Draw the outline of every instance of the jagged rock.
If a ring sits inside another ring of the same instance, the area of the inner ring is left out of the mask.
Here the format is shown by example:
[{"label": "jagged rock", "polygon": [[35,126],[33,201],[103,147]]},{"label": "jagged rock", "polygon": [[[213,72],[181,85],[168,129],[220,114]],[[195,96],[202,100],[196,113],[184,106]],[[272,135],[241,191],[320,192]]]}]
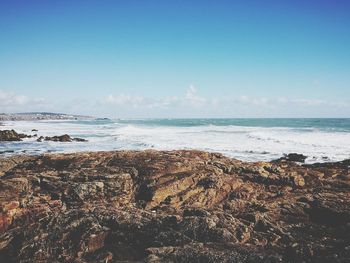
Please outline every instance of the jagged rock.
[{"label": "jagged rock", "polygon": [[32,136],[28,135],[15,132],[17,131],[11,130],[0,130],[0,141],[22,141],[23,138],[29,138]]},{"label": "jagged rock", "polygon": [[290,161],[295,162],[304,163],[307,158],[308,157],[302,154],[295,153],[292,153],[288,154],[283,157],[282,157],[276,161]]},{"label": "jagged rock", "polygon": [[290,162],[263,162],[249,163],[227,158],[219,154],[195,151],[173,151],[169,152],[147,151],[123,151],[117,152],[78,153],[72,154],[47,154],[40,156],[16,156],[0,159],[0,262],[304,262],[347,262],[350,257],[349,241],[350,225],[350,182],[343,177],[349,174],[347,161],[330,164],[300,165]]},{"label": "jagged rock", "polygon": [[46,141],[63,142],[70,142],[75,141],[80,142],[84,142],[88,141],[86,139],[78,138],[72,138],[67,134],[63,134],[65,135],[58,136],[54,136],[50,137],[46,136],[46,137],[41,136],[36,140],[39,142]]},{"label": "jagged rock", "polygon": [[[0,130],[0,141],[22,141],[23,138],[26,138],[37,137],[37,134],[31,135],[22,134],[17,132],[13,130]],[[45,136],[41,136],[36,140],[39,142],[46,141],[65,142],[70,142],[74,141],[79,142],[85,142],[88,140],[81,138],[72,138],[67,134],[63,134],[65,135],[57,136],[48,137],[50,136],[43,137]]]},{"label": "jagged rock", "polygon": [[72,141],[81,142],[87,142],[88,140],[81,138],[73,138]]}]

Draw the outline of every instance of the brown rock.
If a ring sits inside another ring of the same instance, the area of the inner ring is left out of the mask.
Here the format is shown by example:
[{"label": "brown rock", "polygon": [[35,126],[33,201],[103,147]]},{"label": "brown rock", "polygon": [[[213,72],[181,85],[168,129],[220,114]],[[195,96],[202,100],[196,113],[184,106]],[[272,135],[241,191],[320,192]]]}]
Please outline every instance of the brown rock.
[{"label": "brown rock", "polygon": [[[42,156],[0,158],[0,258],[1,262],[206,262],[346,262],[350,256],[348,245],[348,234],[350,230],[350,183],[340,175],[347,174],[347,162],[301,166],[291,162],[266,162],[248,163],[224,157],[218,154],[195,151],[172,151],[168,152],[148,151],[123,151],[117,152],[78,153],[72,154],[46,154]],[[327,175],[338,173],[337,178]],[[327,176],[317,176],[321,172]]]},{"label": "brown rock", "polygon": [[278,161],[288,161],[295,162],[304,163],[307,158],[308,157],[302,154],[294,153],[289,153],[291,154],[287,154],[283,157],[277,160]]},{"label": "brown rock", "polygon": [[65,135],[57,136],[53,136],[51,137],[47,136],[45,137],[41,136],[36,140],[39,142],[46,141],[63,142],[70,142],[74,141],[79,142],[84,142],[88,141],[86,139],[78,138],[72,138],[67,134],[63,134]]},{"label": "brown rock", "polygon": [[31,137],[30,135],[22,134],[15,132],[17,131],[11,130],[0,130],[0,141],[22,141],[23,138]]}]

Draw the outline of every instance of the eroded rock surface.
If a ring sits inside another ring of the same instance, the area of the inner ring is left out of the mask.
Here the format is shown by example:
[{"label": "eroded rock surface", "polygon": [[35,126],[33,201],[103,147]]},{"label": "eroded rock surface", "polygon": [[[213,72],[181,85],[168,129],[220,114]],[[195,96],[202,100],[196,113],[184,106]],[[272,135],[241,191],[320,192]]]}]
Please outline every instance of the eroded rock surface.
[{"label": "eroded rock surface", "polygon": [[147,151],[141,152],[124,151],[116,152],[53,154],[34,157],[19,156],[0,159],[0,262],[304,262],[350,262],[350,191],[349,161],[330,164],[306,165],[301,166],[289,161],[247,163],[224,157],[219,154],[194,151],[175,151],[169,152]]},{"label": "eroded rock surface", "polygon": [[22,141],[23,138],[29,138],[33,136],[29,135],[18,133],[14,130],[0,130],[0,142],[9,141]]}]

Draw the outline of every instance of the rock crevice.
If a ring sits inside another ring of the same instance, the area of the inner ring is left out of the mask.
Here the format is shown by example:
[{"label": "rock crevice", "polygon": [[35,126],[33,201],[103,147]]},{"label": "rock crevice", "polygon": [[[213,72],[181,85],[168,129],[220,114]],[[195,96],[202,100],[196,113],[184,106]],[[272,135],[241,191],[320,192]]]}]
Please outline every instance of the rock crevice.
[{"label": "rock crevice", "polygon": [[48,154],[40,156],[16,156],[0,159],[0,262],[188,262],[347,262],[350,257],[350,186],[348,162],[308,165],[301,165],[285,159],[273,162],[261,162],[249,163],[228,158],[219,154],[196,151],[172,151],[168,152],[150,151],[121,151],[115,152],[77,153],[71,154]]}]

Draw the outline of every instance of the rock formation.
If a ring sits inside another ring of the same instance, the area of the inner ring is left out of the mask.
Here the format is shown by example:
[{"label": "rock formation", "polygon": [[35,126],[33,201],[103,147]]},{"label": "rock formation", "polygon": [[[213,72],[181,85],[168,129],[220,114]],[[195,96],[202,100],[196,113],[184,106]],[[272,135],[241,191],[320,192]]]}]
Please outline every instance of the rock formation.
[{"label": "rock formation", "polygon": [[295,153],[291,153],[289,154],[288,154],[279,159],[278,161],[284,161],[282,160],[297,162],[304,163],[307,158],[308,157],[302,154]]},{"label": "rock formation", "polygon": [[195,151],[173,151],[169,152],[147,151],[123,151],[67,154],[47,154],[40,156],[17,156],[0,159],[0,262],[345,262],[350,262],[350,184],[349,161],[329,164],[299,165],[288,160],[250,163],[227,158],[219,154]]},{"label": "rock formation", "polygon": [[22,141],[23,138],[29,138],[33,136],[19,133],[15,132],[17,131],[11,130],[0,130],[0,142],[9,141]]},{"label": "rock formation", "polygon": [[37,140],[38,142],[47,141],[64,142],[70,142],[74,141],[79,142],[84,142],[88,141],[86,139],[78,138],[72,138],[67,134],[63,134],[65,135],[57,136],[51,136],[53,137],[45,136],[47,137],[40,136]]},{"label": "rock formation", "polygon": [[[14,130],[0,130],[0,142],[18,141],[22,141],[23,138],[26,138],[37,137],[37,135],[29,135],[18,133]],[[70,142],[74,141],[79,142],[87,142],[87,140],[82,138],[72,138],[67,134],[63,134],[65,135],[57,136],[51,136],[53,137],[45,136],[41,136],[36,140],[39,142],[45,141],[66,142]],[[34,129],[33,129],[32,131],[38,131]]]}]

